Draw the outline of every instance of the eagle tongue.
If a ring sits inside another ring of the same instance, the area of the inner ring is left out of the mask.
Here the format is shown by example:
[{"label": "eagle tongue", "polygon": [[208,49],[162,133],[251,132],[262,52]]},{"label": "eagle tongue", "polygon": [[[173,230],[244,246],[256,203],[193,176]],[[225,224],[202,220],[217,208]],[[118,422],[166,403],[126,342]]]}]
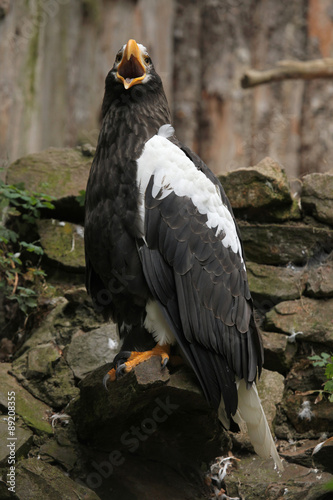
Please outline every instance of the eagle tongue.
[{"label": "eagle tongue", "polygon": [[137,78],[143,76],[144,72],[139,62],[135,56],[131,55],[130,59],[124,63],[120,69],[119,73],[125,80],[130,82],[132,79]]}]

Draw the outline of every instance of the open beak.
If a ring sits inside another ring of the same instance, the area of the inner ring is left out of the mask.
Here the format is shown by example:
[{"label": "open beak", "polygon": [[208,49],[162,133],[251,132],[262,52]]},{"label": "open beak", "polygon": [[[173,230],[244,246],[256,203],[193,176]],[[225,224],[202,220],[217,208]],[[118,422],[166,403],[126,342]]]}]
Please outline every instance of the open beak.
[{"label": "open beak", "polygon": [[146,72],[144,64],[142,63],[141,54],[139,47],[135,40],[130,39],[127,44],[124,52],[123,57],[118,67],[117,76],[119,80],[121,80],[125,88],[128,89],[133,86],[140,83],[146,77]]}]

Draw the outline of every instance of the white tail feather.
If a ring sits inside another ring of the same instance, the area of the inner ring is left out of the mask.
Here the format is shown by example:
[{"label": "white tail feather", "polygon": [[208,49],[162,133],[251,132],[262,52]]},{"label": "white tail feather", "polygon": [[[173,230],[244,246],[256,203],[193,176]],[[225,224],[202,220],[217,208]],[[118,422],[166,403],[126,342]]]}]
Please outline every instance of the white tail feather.
[{"label": "white tail feather", "polygon": [[281,470],[283,470],[283,466],[280,458],[277,452],[275,444],[271,434],[265,414],[262,407],[255,383],[247,390],[245,379],[237,382],[238,390],[238,408],[236,413],[232,418],[242,429],[245,422],[249,437],[256,453],[263,458],[267,458],[272,457],[277,467]]},{"label": "white tail feather", "polygon": [[[270,431],[268,424],[257,390],[255,383],[248,389],[246,387],[246,382],[242,380],[237,382],[238,394],[238,408],[236,413],[232,418],[239,426],[242,431],[247,432],[256,453],[263,458],[273,457],[276,467],[283,471],[283,466]],[[226,429],[229,429],[230,423],[226,413],[223,398],[221,398],[221,402],[219,408],[219,418]]]}]

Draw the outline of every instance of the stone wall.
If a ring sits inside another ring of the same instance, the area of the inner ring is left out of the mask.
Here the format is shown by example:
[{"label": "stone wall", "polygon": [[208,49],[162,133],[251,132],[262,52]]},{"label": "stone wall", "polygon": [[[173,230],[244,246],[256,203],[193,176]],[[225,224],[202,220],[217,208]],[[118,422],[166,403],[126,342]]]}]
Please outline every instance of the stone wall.
[{"label": "stone wall", "polygon": [[[276,370],[285,376],[284,395],[279,405],[275,425],[275,435],[281,439],[317,439],[328,431],[333,432],[332,411],[331,404],[325,399],[318,401],[318,391],[325,380],[323,369],[315,368],[307,358],[315,353],[332,352],[333,342],[333,173],[308,175],[303,178],[300,194],[290,192],[285,173],[276,162],[266,158],[253,168],[235,171],[220,178],[231,201],[240,229],[247,258],[247,266],[250,288],[259,317],[265,348],[265,367],[270,370]],[[310,408],[309,418],[301,418],[301,409],[304,404]]]}]

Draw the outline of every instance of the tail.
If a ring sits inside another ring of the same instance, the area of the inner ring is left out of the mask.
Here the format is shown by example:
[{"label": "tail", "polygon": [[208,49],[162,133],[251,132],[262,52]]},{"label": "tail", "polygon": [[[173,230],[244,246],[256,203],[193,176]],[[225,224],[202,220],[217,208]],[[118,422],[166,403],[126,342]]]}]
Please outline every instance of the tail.
[{"label": "tail", "polygon": [[239,426],[242,430],[246,425],[250,440],[256,453],[263,458],[267,458],[272,457],[277,468],[282,471],[283,467],[282,462],[277,452],[275,444],[271,433],[268,424],[265,414],[262,407],[255,383],[253,383],[251,387],[247,389],[245,380],[243,379],[237,382],[238,390],[238,408],[236,414],[232,418]]}]

